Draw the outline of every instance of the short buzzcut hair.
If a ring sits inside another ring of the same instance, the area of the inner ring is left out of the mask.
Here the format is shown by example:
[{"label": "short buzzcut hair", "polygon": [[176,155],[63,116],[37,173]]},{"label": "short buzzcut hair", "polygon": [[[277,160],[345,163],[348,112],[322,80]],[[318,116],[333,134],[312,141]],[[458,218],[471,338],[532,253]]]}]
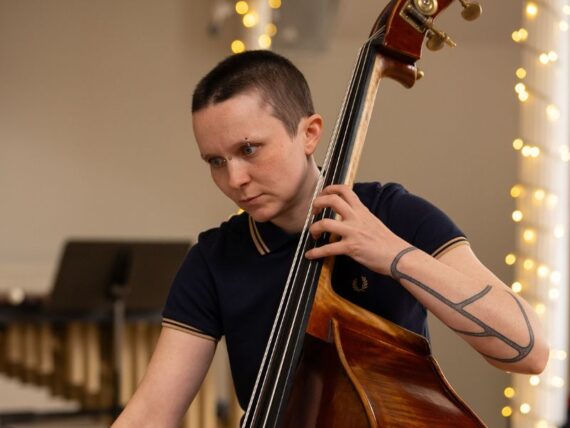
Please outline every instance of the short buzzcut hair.
[{"label": "short buzzcut hair", "polygon": [[230,56],[219,63],[206,75],[201,79],[194,91],[192,101],[192,113],[249,91],[258,91],[263,101],[272,106],[272,115],[282,122],[290,136],[296,135],[299,122],[303,118],[314,114],[313,103],[309,87],[303,74],[295,67],[291,61],[282,56],[268,50],[253,50]]}]

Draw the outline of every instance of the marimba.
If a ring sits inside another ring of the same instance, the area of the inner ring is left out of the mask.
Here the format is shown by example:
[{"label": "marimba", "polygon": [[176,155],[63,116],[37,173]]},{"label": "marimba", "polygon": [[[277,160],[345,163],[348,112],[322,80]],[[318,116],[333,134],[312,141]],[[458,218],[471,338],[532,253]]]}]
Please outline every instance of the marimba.
[{"label": "marimba", "polygon": [[[110,415],[122,408],[133,394],[145,371],[160,332],[161,312],[170,284],[189,247],[190,242],[157,242],[73,241],[65,245],[52,292],[47,299],[29,296],[21,303],[0,297],[0,371],[21,381],[48,387],[52,394],[75,400],[81,404],[79,414],[95,414]],[[204,384],[185,417],[183,427],[197,428],[238,427],[241,411],[234,396],[228,369],[224,358],[217,357]],[[219,350],[225,354],[222,343]]]}]

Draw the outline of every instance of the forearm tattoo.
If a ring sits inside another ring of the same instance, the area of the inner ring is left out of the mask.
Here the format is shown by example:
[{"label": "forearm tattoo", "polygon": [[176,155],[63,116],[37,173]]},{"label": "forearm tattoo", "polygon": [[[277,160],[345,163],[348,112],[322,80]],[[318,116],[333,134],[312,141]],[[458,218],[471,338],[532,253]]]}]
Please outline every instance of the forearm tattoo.
[{"label": "forearm tattoo", "polygon": [[409,247],[400,252],[391,263],[390,270],[392,277],[398,281],[405,280],[420,288],[434,297],[450,308],[482,328],[482,332],[472,332],[455,329],[453,330],[463,335],[477,337],[493,337],[499,340],[511,348],[516,352],[516,356],[509,358],[501,358],[482,353],[486,357],[498,361],[506,363],[515,363],[525,358],[531,351],[534,345],[534,334],[528,317],[523,307],[515,295],[505,292],[513,298],[520,310],[525,322],[529,336],[529,343],[525,346],[520,345],[491,327],[480,319],[465,310],[467,306],[481,299],[491,291],[492,286],[488,285],[482,290],[474,295],[460,302],[455,303],[420,281],[398,270],[398,264],[401,258],[406,254],[417,249],[414,247]]}]

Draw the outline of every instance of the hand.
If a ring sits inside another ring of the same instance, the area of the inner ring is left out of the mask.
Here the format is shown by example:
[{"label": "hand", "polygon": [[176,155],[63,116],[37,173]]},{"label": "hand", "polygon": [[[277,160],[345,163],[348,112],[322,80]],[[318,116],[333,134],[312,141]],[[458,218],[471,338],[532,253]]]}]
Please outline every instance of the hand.
[{"label": "hand", "polygon": [[332,185],[325,188],[315,199],[313,203],[313,213],[317,214],[326,208],[330,208],[341,217],[334,219],[325,219],[315,222],[309,229],[312,236],[317,239],[325,232],[340,236],[339,240],[308,251],[305,254],[308,259],[314,259],[331,256],[344,255],[348,256],[371,270],[381,274],[390,275],[390,265],[398,253],[411,245],[392,232],[374,215],[362,203],[354,192],[347,185]]}]

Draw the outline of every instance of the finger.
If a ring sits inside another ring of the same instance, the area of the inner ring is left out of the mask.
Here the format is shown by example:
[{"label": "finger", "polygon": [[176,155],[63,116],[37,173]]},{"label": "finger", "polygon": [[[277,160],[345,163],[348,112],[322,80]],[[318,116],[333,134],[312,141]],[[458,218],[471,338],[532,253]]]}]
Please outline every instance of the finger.
[{"label": "finger", "polygon": [[349,227],[342,222],[337,220],[331,219],[324,219],[317,222],[310,226],[309,230],[311,235],[314,239],[318,239],[324,232],[328,232],[342,237],[346,235],[349,231]]},{"label": "finger", "polygon": [[336,242],[327,244],[310,250],[305,253],[306,258],[311,260],[325,257],[334,256],[345,254],[345,246],[341,240]]},{"label": "finger", "polygon": [[339,195],[335,194],[320,194],[313,202],[313,213],[316,214],[320,212],[325,208],[331,208],[334,212],[338,214],[344,218],[348,218],[351,212],[351,208],[349,204]]},{"label": "finger", "polygon": [[350,186],[342,184],[337,184],[331,185],[323,189],[323,194],[337,194],[348,203],[352,205],[360,203],[360,200],[356,194]]}]

